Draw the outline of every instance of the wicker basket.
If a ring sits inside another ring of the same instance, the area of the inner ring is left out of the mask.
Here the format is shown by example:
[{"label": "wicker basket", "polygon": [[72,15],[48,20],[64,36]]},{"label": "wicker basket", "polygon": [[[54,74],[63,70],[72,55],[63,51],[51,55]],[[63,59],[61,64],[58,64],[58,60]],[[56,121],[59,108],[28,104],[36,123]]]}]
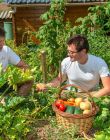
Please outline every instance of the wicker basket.
[{"label": "wicker basket", "polygon": [[[56,114],[56,119],[59,125],[61,125],[67,128],[71,126],[74,126],[77,130],[77,132],[81,134],[82,132],[87,133],[90,129],[92,127],[93,121],[94,116],[96,115],[99,109],[94,102],[93,99],[89,93],[86,94],[89,95],[92,99],[92,113],[87,115],[83,114],[71,114],[64,112],[60,111],[55,105],[55,101],[52,105],[52,107],[54,111]],[[67,85],[61,88],[61,89],[60,93],[61,93],[61,92],[65,87],[72,86],[76,87],[75,85],[71,84],[72,85]],[[59,97],[60,95],[59,93]]]}]

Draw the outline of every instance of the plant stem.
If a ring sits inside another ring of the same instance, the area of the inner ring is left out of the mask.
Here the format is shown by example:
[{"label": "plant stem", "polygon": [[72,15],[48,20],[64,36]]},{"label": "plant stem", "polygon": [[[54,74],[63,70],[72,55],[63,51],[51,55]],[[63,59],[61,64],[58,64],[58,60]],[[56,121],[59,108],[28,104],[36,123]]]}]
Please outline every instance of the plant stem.
[{"label": "plant stem", "polygon": [[5,94],[10,88],[10,86],[8,86],[8,88],[4,91],[0,97],[0,102],[1,102]]}]

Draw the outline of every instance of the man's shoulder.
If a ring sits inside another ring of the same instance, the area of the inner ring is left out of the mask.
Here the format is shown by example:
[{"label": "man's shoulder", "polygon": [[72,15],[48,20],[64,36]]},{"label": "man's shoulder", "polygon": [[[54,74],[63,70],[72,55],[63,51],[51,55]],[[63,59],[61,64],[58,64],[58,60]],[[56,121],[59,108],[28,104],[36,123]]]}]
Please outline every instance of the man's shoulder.
[{"label": "man's shoulder", "polygon": [[106,63],[104,59],[98,56],[93,55],[89,55],[90,60],[93,62],[95,63],[93,64],[102,64]]},{"label": "man's shoulder", "polygon": [[67,57],[63,59],[62,63],[66,63],[70,62],[70,57]]},{"label": "man's shoulder", "polygon": [[70,66],[72,62],[71,63],[70,57],[65,57],[67,58],[64,58],[61,64],[62,66],[66,67]]},{"label": "man's shoulder", "polygon": [[4,45],[3,48],[3,50],[8,51],[10,48],[6,45]]},{"label": "man's shoulder", "polygon": [[102,61],[104,60],[101,58],[101,57],[90,54],[89,53],[89,57],[91,60]]}]

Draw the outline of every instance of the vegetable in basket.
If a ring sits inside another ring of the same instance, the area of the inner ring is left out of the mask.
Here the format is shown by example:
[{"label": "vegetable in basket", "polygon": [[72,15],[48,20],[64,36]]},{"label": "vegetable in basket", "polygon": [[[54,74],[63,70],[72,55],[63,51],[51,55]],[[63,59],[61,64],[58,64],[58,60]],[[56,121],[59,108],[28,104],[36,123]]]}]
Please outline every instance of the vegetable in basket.
[{"label": "vegetable in basket", "polygon": [[60,104],[59,109],[60,110],[64,112],[66,110],[66,106],[64,104]]},{"label": "vegetable in basket", "polygon": [[75,109],[75,107],[73,106],[67,106],[67,108],[65,112],[72,114],[74,113]]},{"label": "vegetable in basket", "polygon": [[59,107],[62,103],[63,105],[63,100],[59,99],[58,100],[57,99],[55,103],[56,107],[60,108]]}]

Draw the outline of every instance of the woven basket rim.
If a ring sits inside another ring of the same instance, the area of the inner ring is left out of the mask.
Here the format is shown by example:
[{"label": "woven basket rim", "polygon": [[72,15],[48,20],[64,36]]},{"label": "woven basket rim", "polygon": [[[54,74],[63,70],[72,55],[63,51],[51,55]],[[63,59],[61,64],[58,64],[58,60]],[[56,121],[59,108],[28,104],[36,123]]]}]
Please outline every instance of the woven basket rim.
[{"label": "woven basket rim", "polygon": [[99,110],[98,106],[95,104],[93,104],[92,109],[92,113],[88,114],[72,114],[65,112],[61,111],[56,107],[55,102],[52,104],[52,107],[55,113],[56,113],[62,116],[62,117],[69,118],[82,119],[84,119],[95,116]]},{"label": "woven basket rim", "polygon": [[30,79],[23,81],[17,83],[18,86],[31,82],[33,82],[33,78],[31,79]]}]

